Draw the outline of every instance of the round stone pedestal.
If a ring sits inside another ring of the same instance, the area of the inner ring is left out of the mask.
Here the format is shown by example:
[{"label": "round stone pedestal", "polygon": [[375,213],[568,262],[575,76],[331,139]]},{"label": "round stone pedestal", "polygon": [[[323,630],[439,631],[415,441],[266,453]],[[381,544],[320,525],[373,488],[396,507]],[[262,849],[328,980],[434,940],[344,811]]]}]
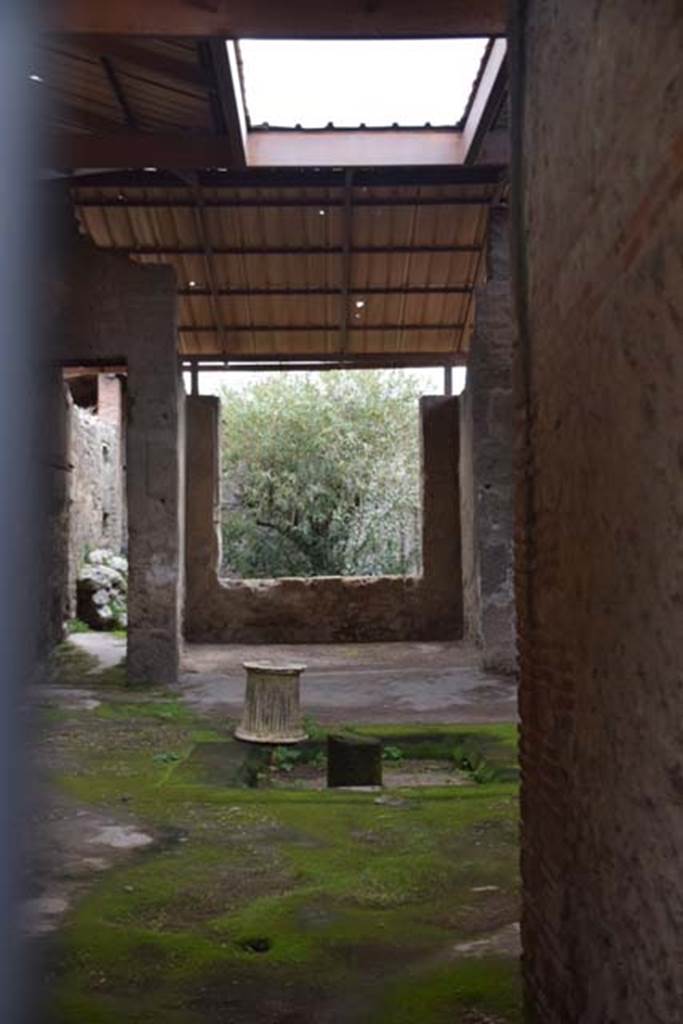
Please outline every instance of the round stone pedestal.
[{"label": "round stone pedestal", "polygon": [[300,708],[300,676],[307,666],[299,664],[286,664],[278,665],[263,662],[259,663],[244,663],[247,674],[244,709],[242,719],[235,732],[236,738],[251,742],[267,744],[281,744],[296,743],[306,739]]}]

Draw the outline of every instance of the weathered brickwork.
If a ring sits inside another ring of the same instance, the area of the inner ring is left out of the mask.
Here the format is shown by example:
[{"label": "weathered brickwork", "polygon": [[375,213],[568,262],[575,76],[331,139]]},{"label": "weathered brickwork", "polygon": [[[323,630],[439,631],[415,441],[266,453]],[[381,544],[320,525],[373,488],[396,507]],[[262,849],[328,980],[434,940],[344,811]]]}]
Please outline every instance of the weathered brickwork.
[{"label": "weathered brickwork", "polygon": [[487,252],[487,280],[476,291],[475,328],[470,348],[466,388],[461,398],[460,434],[462,549],[465,630],[468,636],[480,646],[485,667],[514,673],[516,665],[513,571],[513,473],[514,421],[512,378],[514,326],[509,275],[508,211],[503,207],[494,207],[491,212]]},{"label": "weathered brickwork", "polygon": [[184,509],[184,475],[183,396],[177,361],[175,277],[172,268],[161,266],[138,266],[118,254],[99,252],[90,243],[65,230],[61,240],[60,262],[49,270],[46,288],[54,303],[53,359],[58,362],[127,364],[126,469],[127,479],[129,579],[128,602],[129,625],[127,667],[131,682],[175,683],[178,672],[183,573],[182,556]]},{"label": "weathered brickwork", "polygon": [[520,485],[517,585],[521,667],[524,966],[530,1013],[541,1024],[679,1024],[683,1005],[683,546],[680,539],[683,522],[683,276],[681,263],[683,159],[681,73],[683,10],[678,0],[581,0],[529,0],[513,41],[514,127],[522,157],[513,186],[519,265],[516,291],[520,324],[518,363],[523,475]]},{"label": "weathered brickwork", "polygon": [[220,551],[219,438],[219,402],[215,397],[187,397],[187,530],[186,563],[187,592],[185,634],[189,640],[248,643],[299,643],[425,639],[458,639],[462,634],[461,573],[460,567],[458,473],[458,399],[432,395],[421,399],[423,450],[423,575],[419,577],[328,577],[247,581],[219,580]]}]

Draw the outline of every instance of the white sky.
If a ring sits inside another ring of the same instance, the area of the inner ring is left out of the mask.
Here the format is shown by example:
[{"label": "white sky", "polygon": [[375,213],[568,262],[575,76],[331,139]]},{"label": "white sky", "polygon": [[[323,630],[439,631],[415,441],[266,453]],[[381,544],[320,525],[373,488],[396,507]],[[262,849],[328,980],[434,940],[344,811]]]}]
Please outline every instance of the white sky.
[{"label": "white sky", "polygon": [[455,124],[463,114],[487,44],[487,39],[391,40],[245,40],[240,41],[247,108],[252,126],[267,123],[273,126],[292,127],[299,123],[305,128],[325,127],[329,121],[338,127],[406,125],[410,126]]},{"label": "white sky", "polygon": [[[223,388],[238,391],[249,387],[257,382],[279,377],[283,378],[286,374],[278,371],[268,372],[255,372],[241,371],[232,373],[227,372],[199,372],[199,386],[200,394],[219,394]],[[403,371],[419,379],[424,394],[442,394],[444,387],[444,372],[442,368],[425,368],[423,369],[411,369]],[[458,394],[464,389],[466,372],[465,367],[454,367],[452,373],[453,393]],[[185,389],[189,395],[191,389],[190,373],[184,373]],[[287,371],[286,376],[299,375],[308,371]],[[361,369],[347,372],[361,373]]]}]

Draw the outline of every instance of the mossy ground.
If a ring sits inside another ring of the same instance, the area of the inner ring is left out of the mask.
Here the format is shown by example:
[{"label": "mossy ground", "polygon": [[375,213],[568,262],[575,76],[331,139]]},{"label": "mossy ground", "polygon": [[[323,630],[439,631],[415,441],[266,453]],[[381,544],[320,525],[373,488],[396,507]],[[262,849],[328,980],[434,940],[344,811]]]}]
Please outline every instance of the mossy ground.
[{"label": "mossy ground", "polygon": [[47,993],[44,1024],[215,1024],[337,1024],[512,1024],[522,1019],[515,951],[458,956],[457,944],[487,938],[517,919],[517,804],[514,727],[375,727],[364,729],[414,757],[467,759],[491,768],[480,784],[458,789],[424,787],[379,794],[249,787],[264,759],[231,739],[231,723],[197,714],[166,692],[128,693],[91,671],[85,685],[97,688],[100,706],[45,719],[42,740],[58,786],[69,798],[115,816],[122,811],[155,834],[156,843],[99,876],[71,910],[60,931],[44,941]]}]

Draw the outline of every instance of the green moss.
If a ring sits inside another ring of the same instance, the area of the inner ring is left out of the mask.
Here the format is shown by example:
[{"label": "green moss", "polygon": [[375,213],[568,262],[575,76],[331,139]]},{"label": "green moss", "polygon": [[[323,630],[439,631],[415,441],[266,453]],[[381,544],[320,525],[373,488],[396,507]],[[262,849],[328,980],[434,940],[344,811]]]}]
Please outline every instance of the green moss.
[{"label": "green moss", "polygon": [[129,720],[136,718],[147,718],[186,724],[197,720],[188,707],[177,700],[139,701],[112,701],[101,704],[96,710],[97,717]]},{"label": "green moss", "polygon": [[64,685],[71,685],[83,682],[84,678],[96,669],[100,661],[93,655],[67,640],[55,647],[50,658],[50,669],[53,676],[58,682]]},{"label": "green moss", "polygon": [[[211,722],[163,690],[152,690],[139,698],[103,687],[103,704],[93,712],[75,711],[62,726],[74,769],[62,772],[59,782],[70,795],[117,817],[122,807],[155,835],[156,843],[103,874],[72,911],[53,949],[56,976],[52,1024],[106,1024],[125,1019],[135,1024],[203,1024],[245,1017],[250,1000],[280,999],[285,991],[308,992],[312,983],[329,998],[362,989],[373,1012],[367,1024],[456,1021],[459,1010],[473,1008],[506,1022],[515,1021],[515,961],[462,961],[437,967],[456,941],[490,933],[516,918],[516,787],[511,783],[487,783],[470,788],[430,787],[378,793],[240,788],[235,781],[268,759],[269,752],[239,744]],[[436,749],[449,758],[456,742],[474,743],[491,759],[512,757],[515,729],[448,727],[362,729],[406,750]],[[299,1009],[301,1019],[316,1019],[316,1009]],[[310,742],[313,754],[323,746],[320,738]]]},{"label": "green moss", "polygon": [[92,631],[90,625],[77,618],[67,621],[66,630],[67,634],[87,633]]},{"label": "green moss", "polygon": [[384,1000],[378,1015],[373,1015],[372,1024],[441,1024],[467,1024],[474,1019],[471,1012],[476,1011],[483,1015],[480,1019],[493,1024],[516,1024],[522,1020],[521,986],[516,964],[511,959],[487,958],[479,960],[471,960],[436,969],[423,975],[415,974],[404,978],[393,987]]}]

